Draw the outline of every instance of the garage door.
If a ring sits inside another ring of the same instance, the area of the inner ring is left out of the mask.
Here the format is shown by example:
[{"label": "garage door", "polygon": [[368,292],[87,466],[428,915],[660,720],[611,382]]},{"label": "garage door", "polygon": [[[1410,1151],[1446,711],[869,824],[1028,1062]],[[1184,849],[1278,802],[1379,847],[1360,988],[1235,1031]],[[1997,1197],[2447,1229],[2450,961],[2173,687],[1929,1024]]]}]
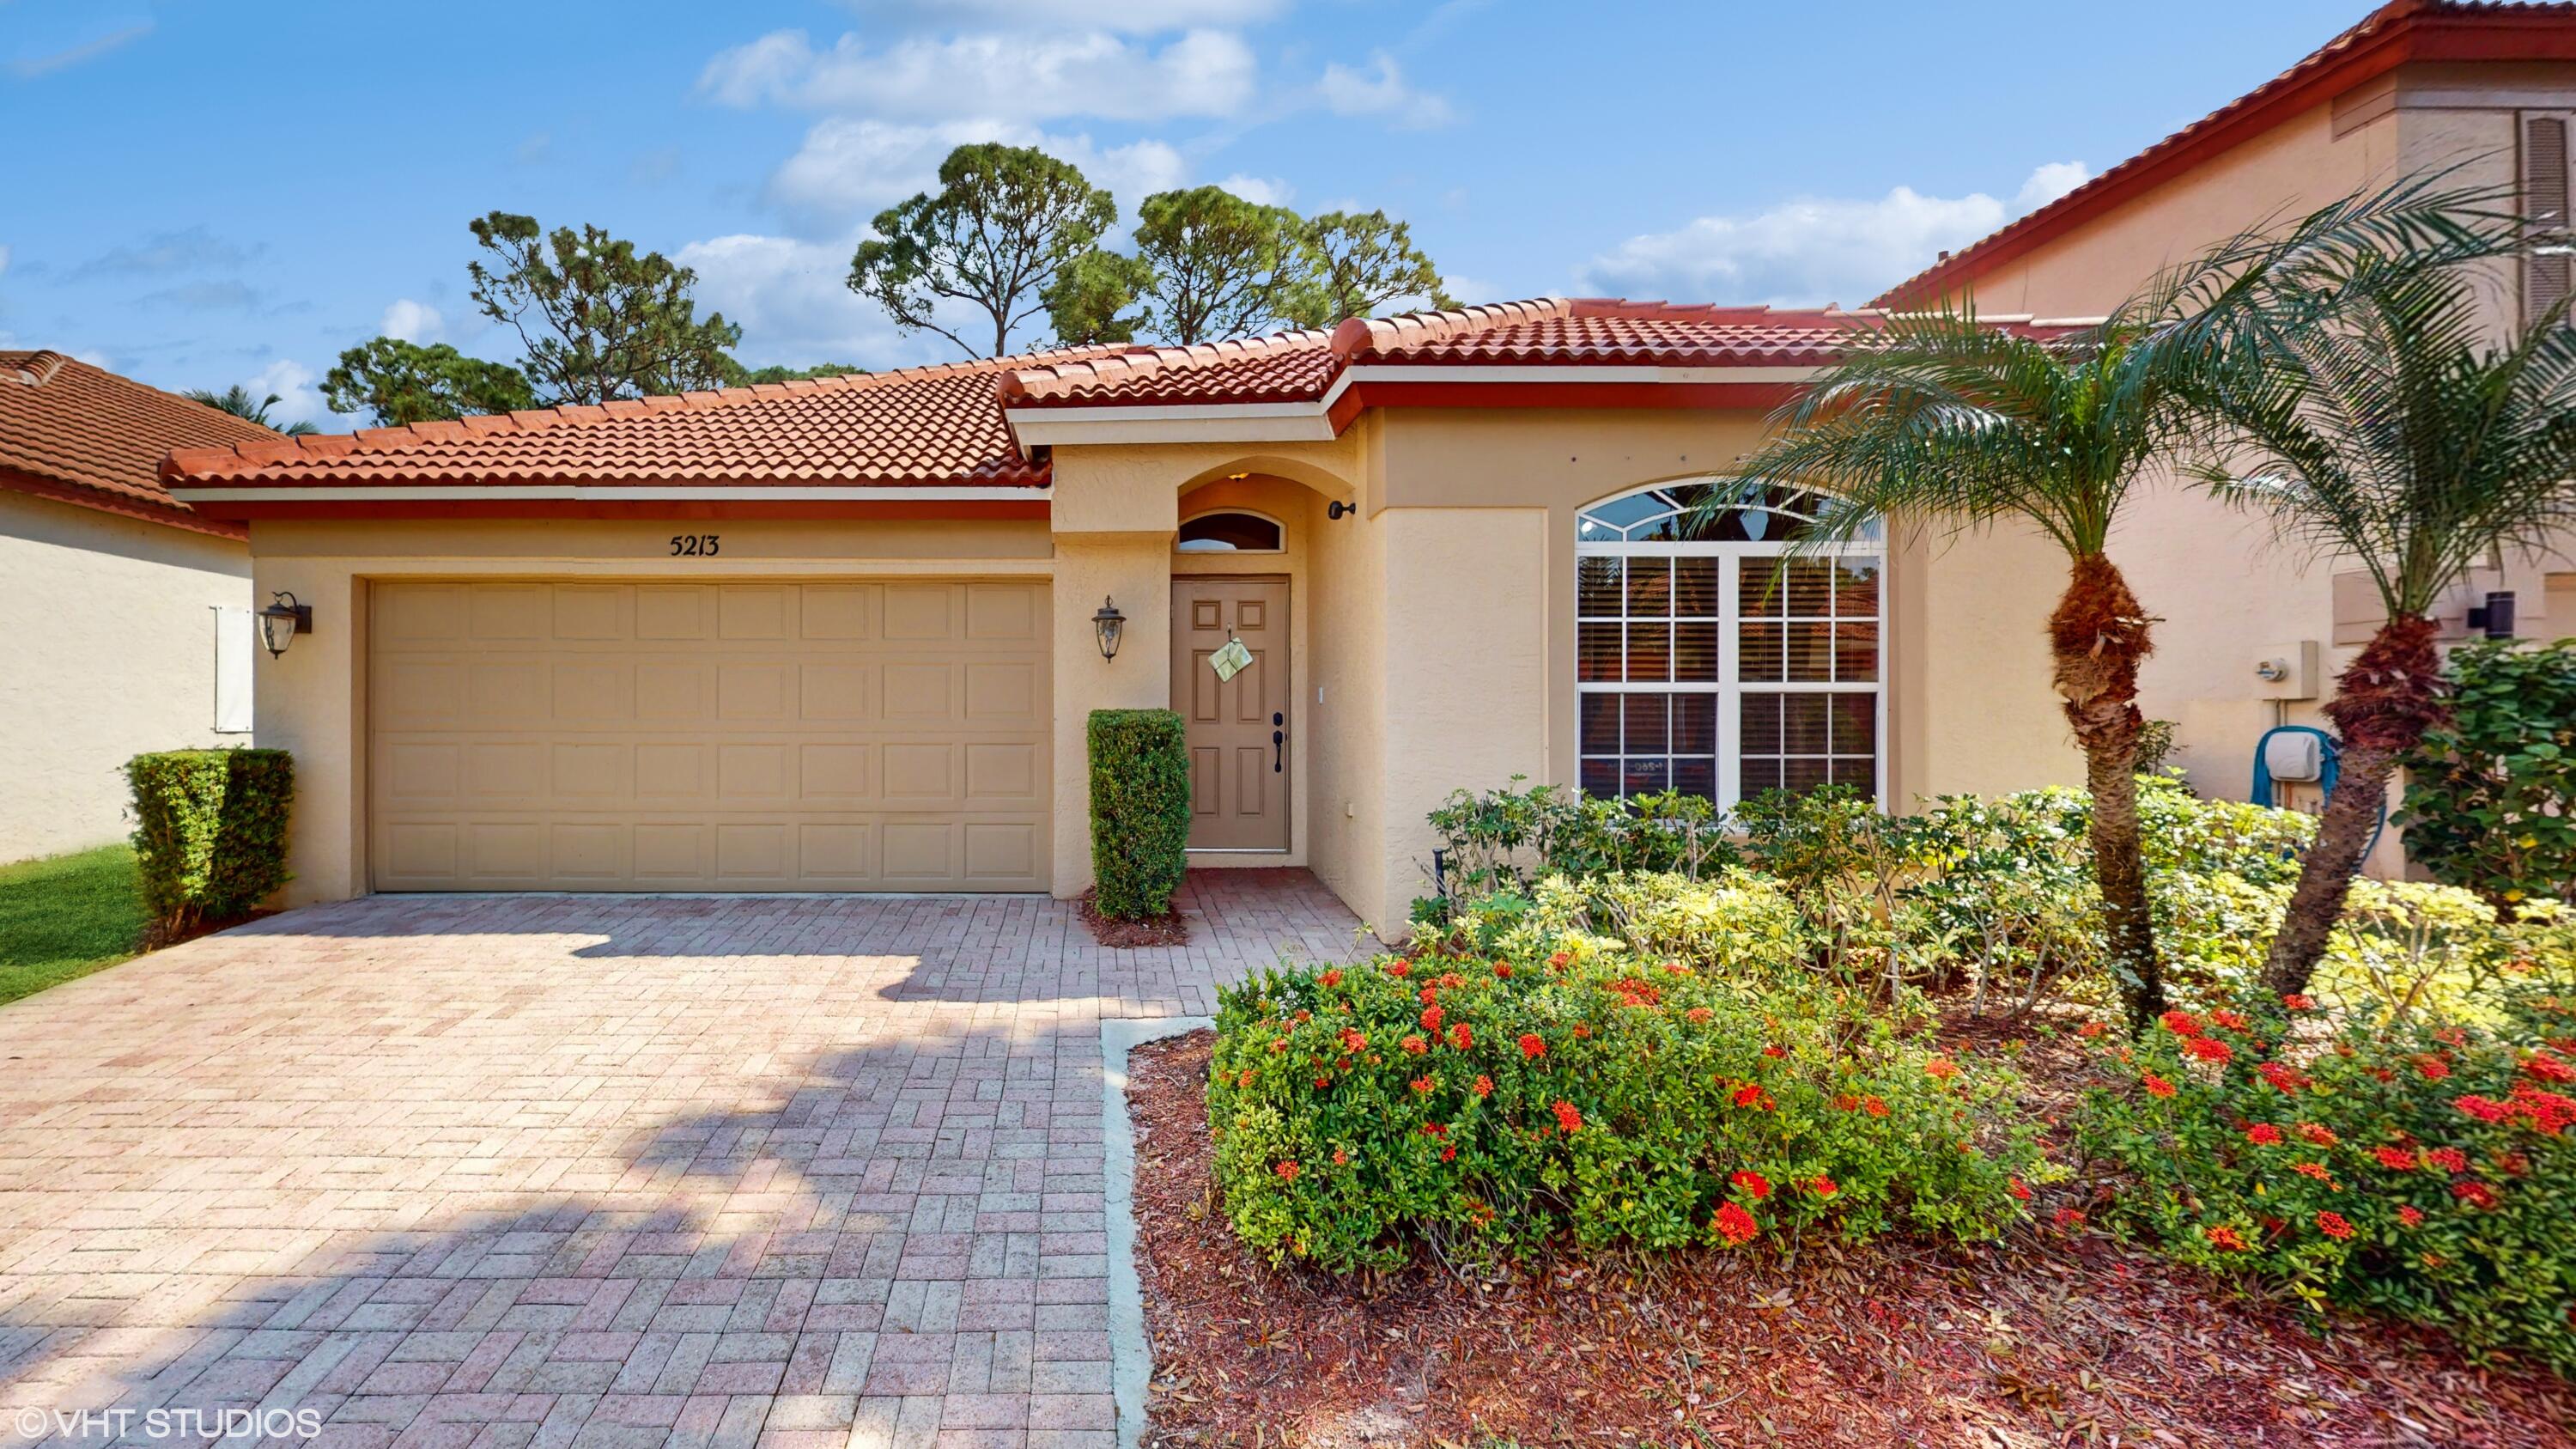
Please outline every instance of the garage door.
[{"label": "garage door", "polygon": [[379,583],[373,587],[369,700],[371,869],[378,890],[1040,890],[1048,885],[1048,596],[1043,583],[910,581],[716,584]]}]

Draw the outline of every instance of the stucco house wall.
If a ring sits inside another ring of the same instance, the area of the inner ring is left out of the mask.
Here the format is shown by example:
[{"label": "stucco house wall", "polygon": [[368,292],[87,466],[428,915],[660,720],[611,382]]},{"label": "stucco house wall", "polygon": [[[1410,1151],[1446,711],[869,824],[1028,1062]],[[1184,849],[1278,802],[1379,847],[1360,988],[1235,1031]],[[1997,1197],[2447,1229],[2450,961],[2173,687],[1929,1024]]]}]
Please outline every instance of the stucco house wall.
[{"label": "stucco house wall", "polygon": [[251,561],[244,543],[0,489],[0,724],[10,745],[0,763],[0,862],[60,853],[116,841],[130,830],[122,765],[137,752],[249,742],[245,735],[215,733],[216,608],[249,608]]}]

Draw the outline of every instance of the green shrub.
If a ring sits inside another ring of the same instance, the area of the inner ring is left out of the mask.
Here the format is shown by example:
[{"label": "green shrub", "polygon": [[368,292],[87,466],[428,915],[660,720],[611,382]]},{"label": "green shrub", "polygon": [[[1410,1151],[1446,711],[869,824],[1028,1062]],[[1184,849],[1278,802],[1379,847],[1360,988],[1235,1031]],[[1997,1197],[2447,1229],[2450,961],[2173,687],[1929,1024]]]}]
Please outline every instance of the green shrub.
[{"label": "green shrub", "polygon": [[1818,1227],[1858,1240],[1897,1228],[1984,1238],[2013,1220],[2040,1159],[2029,1129],[1998,1125],[2014,1084],[2001,1067],[1962,1069],[1854,994],[1802,979],[1797,964],[1732,975],[1583,943],[1535,960],[1388,957],[1328,970],[1272,970],[1222,992],[1208,1104],[1225,1210],[1240,1237],[1275,1261],[1298,1258],[1336,1270],[1401,1263],[1426,1240],[1455,1260],[1525,1255],[1562,1231],[1581,1247],[1737,1244]]},{"label": "green shrub", "polygon": [[1587,876],[1624,872],[1676,872],[1695,877],[1735,862],[1740,856],[1728,838],[1729,824],[1705,798],[1672,791],[1619,798],[1592,797],[1551,786],[1481,792],[1455,791],[1427,816],[1443,854],[1442,897],[1417,900],[1413,914],[1417,924],[1438,925],[1457,904],[1494,892],[1519,892],[1548,874]]},{"label": "green shrub", "polygon": [[2323,1048],[2292,1046],[2306,1036],[2279,1012],[2172,1013],[2138,1045],[2109,1050],[2103,1062],[2116,1084],[2089,1094],[2081,1131],[2087,1149],[2126,1168],[2129,1180],[2110,1208],[2113,1225],[2142,1233],[2185,1263],[2280,1281],[2313,1302],[2329,1300],[2439,1327],[2474,1351],[2517,1350],[2573,1373],[2576,1369],[2576,1096],[2576,996],[2562,983],[2525,983],[2501,1024],[2440,1024],[2413,1016],[2384,1031],[2356,1019]]},{"label": "green shrub", "polygon": [[1184,876],[1192,810],[1184,721],[1170,710],[1097,710],[1088,718],[1088,754],[1096,909],[1102,916],[1122,921],[1165,917]]},{"label": "green shrub", "polygon": [[2397,816],[2409,854],[2441,881],[2471,889],[2509,907],[2537,897],[2576,901],[2576,639],[2536,648],[2484,642],[2462,645],[2450,657],[2452,722],[2428,735],[2409,764],[2404,806]]},{"label": "green shrub", "polygon": [[137,823],[133,839],[146,908],[165,933],[247,914],[288,881],[288,825],[293,793],[292,757],[280,749],[177,750],[135,756],[126,767]]}]

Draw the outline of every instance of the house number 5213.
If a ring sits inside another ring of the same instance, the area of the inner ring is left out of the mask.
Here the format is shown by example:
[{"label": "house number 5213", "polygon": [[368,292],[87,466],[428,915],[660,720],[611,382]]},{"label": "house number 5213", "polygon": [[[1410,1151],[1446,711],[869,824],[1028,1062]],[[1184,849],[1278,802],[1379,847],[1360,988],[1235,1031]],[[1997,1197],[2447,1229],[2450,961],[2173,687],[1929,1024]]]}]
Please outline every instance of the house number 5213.
[{"label": "house number 5213", "polygon": [[670,556],[713,557],[719,554],[720,536],[715,534],[685,534],[672,536],[670,540]]}]

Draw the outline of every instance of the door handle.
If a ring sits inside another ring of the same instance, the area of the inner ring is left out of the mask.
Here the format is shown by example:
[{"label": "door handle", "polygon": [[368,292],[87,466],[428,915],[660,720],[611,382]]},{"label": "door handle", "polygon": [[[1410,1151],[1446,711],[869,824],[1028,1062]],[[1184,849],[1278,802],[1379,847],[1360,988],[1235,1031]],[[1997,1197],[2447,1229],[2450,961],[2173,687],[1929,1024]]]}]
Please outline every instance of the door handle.
[{"label": "door handle", "polygon": [[1274,753],[1274,773],[1284,772],[1284,730],[1274,729],[1273,735]]}]

